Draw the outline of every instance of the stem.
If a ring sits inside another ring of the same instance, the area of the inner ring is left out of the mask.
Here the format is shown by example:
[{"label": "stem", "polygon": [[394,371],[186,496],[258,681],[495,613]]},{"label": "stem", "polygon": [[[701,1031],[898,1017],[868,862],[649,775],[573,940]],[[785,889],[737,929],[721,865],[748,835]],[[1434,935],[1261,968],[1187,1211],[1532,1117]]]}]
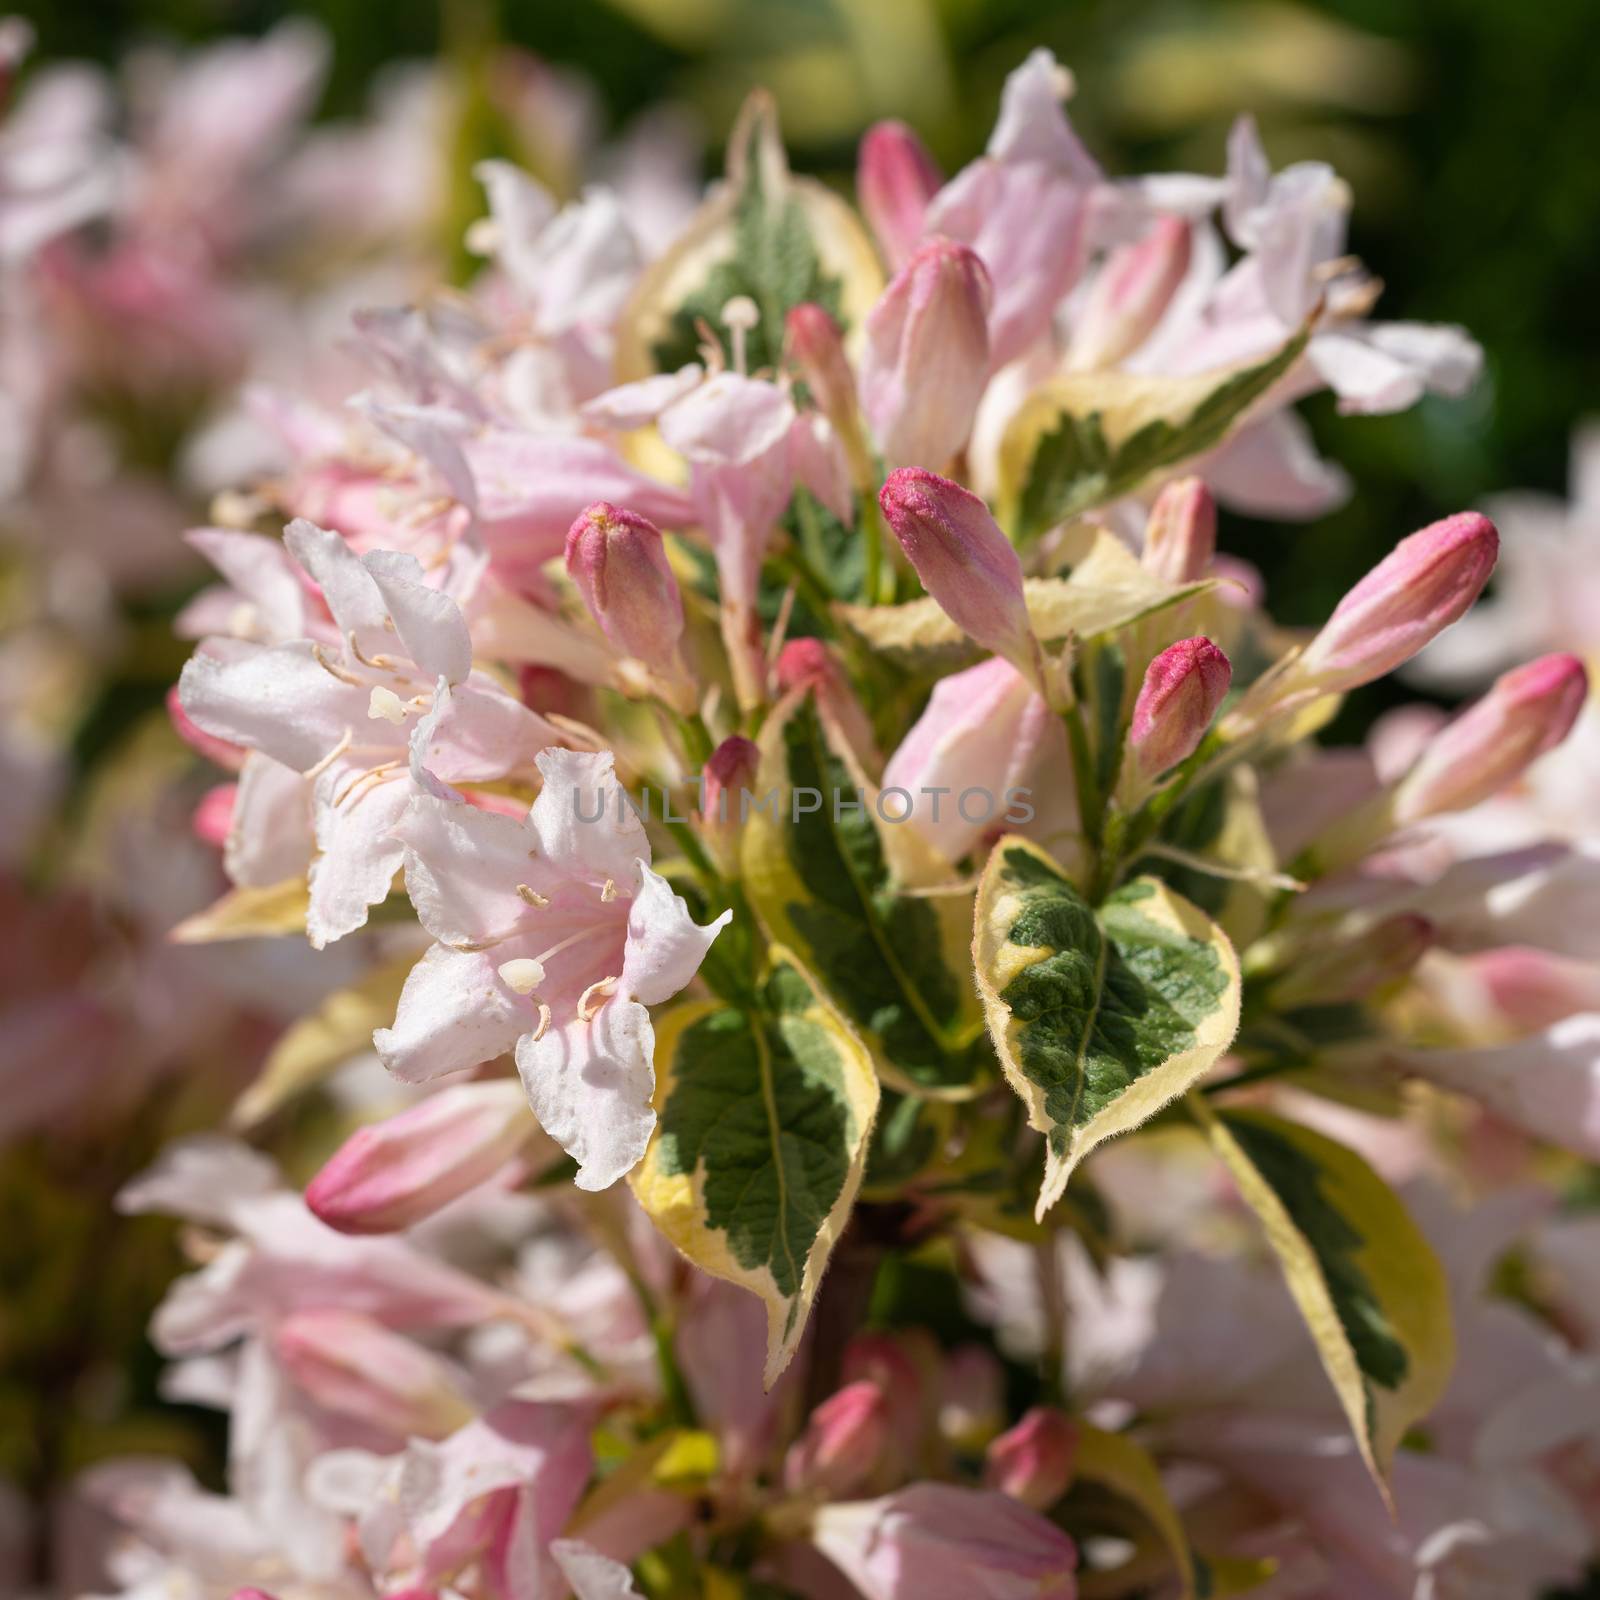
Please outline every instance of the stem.
[{"label": "stem", "polygon": [[[868,605],[893,602],[893,589],[886,595],[883,589],[886,565],[884,559],[884,529],[881,511],[875,494],[863,496],[862,532],[864,559],[863,598]],[[892,580],[893,572],[891,567],[886,575]]]},{"label": "stem", "polygon": [[1083,835],[1098,858],[1101,845],[1104,819],[1104,802],[1096,782],[1092,754],[1079,705],[1075,704],[1061,713],[1068,737],[1075,790]]},{"label": "stem", "polygon": [[690,764],[697,768],[703,767],[713,752],[714,744],[709,730],[700,712],[696,710],[687,715],[677,717],[677,724]]}]

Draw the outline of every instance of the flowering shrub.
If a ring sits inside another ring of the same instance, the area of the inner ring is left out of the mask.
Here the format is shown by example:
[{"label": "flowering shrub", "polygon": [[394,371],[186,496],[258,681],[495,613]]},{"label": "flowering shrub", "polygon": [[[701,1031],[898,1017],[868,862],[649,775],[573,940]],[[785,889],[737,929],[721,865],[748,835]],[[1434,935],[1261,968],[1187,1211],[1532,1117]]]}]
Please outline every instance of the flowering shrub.
[{"label": "flowering shrub", "polygon": [[[194,647],[169,706],[176,733],[223,777],[192,817],[228,884],[161,948],[315,984],[215,1131],[176,1141],[116,1199],[122,1213],[182,1216],[193,1270],[170,1286],[151,1327],[171,1396],[229,1413],[225,1491],[169,1459],[101,1460],[79,1492],[121,1531],[100,1587],[131,1595],[529,1600],[712,1597],[1535,1596],[1580,1579],[1600,1527],[1600,1308],[1581,1164],[1600,1155],[1600,958],[1585,915],[1595,867],[1543,782],[1584,708],[1586,620],[1553,637],[1533,553],[1512,557],[1518,584],[1463,623],[1496,568],[1496,525],[1468,510],[1403,538],[1308,637],[1274,624],[1255,573],[1216,550],[1217,504],[1311,516],[1344,491],[1293,409],[1316,389],[1369,413],[1470,384],[1479,354],[1461,331],[1372,320],[1378,285],[1342,250],[1348,191],[1316,163],[1274,173],[1246,120],[1220,177],[1108,178],[1070,129],[1064,71],[1041,51],[1010,76],[987,153],[947,182],[909,129],[881,125],[862,142],[856,210],[788,169],[770,102],[753,98],[730,137],[727,176],[681,226],[650,236],[601,188],[562,207],[514,165],[486,163],[475,283],[355,317],[365,387],[339,405],[303,372],[253,391],[259,460],[187,541],[220,575],[176,620]],[[93,165],[58,140],[43,184],[28,123],[0,149],[0,226],[20,294],[104,204]],[[1498,652],[1509,669],[1449,723],[1403,713],[1359,751],[1317,745],[1343,694],[1401,668],[1464,677]]]}]

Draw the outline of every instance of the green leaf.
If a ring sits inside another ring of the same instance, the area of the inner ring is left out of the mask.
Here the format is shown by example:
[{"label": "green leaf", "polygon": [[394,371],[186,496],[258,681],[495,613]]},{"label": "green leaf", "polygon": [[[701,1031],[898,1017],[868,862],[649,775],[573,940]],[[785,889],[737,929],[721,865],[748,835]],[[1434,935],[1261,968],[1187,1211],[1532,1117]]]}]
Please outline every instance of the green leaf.
[{"label": "green leaf", "polygon": [[1169,1498],[1156,1462],[1142,1446],[1126,1435],[1102,1430],[1079,1420],[1077,1449],[1074,1458],[1074,1476],[1100,1484],[1138,1507],[1162,1539],[1178,1573],[1179,1593],[1188,1600],[1195,1595],[1195,1568],[1184,1528]]},{"label": "green leaf", "polygon": [[1246,1202],[1257,1213],[1371,1472],[1385,1494],[1393,1456],[1408,1429],[1431,1410],[1444,1393],[1455,1356],[1448,1282],[1436,1257],[1396,1194],[1352,1150],[1302,1126],[1255,1110],[1214,1111],[1197,1095],[1189,1101]]},{"label": "green leaf", "polygon": [[793,1356],[833,1244],[844,1227],[861,1181],[880,1091],[868,1052],[792,956],[774,947],[770,972],[751,1003],[741,1008],[708,1000],[674,1005],[656,1020],[657,1129],[644,1158],[630,1179],[635,1195],[665,1236],[697,1266],[756,1293],[767,1306],[769,1337],[764,1379],[770,1388]]},{"label": "green leaf", "polygon": [[1219,446],[1250,409],[1289,371],[1306,346],[1312,329],[1310,320],[1265,361],[1179,378],[1119,372],[1066,375],[1049,381],[1032,394],[1009,425],[1001,447],[1001,499],[1013,508],[1019,542],[1029,542],[1053,526],[1136,491],[1149,479]]},{"label": "green leaf", "polygon": [[[1025,579],[1024,594],[1032,628],[1044,646],[1054,648],[1073,638],[1084,642],[1104,637],[1216,587],[1211,579],[1173,587],[1144,570],[1123,542],[1106,530],[1085,525],[1069,531],[1062,541],[1062,556],[1071,567],[1069,576]],[[895,606],[834,606],[840,622],[875,651],[908,670],[942,673],[980,659],[984,652],[969,639],[931,597]]]},{"label": "green leaf", "polygon": [[790,175],[770,98],[760,93],[750,97],[728,141],[728,182],[704,207],[672,248],[643,277],[620,326],[616,369],[622,380],[675,369],[700,358],[701,324],[710,329],[731,364],[735,354],[721,315],[729,298],[747,296],[756,305],[760,318],[745,338],[745,368],[752,372],[776,367],[781,357],[787,312],[801,302],[818,302],[847,329],[861,321],[881,290],[882,274],[872,246],[851,209],[820,184]]},{"label": "green leaf", "polygon": [[1225,935],[1204,914],[1154,878],[1138,878],[1120,888],[1095,911],[1048,853],[1012,835],[995,845],[978,889],[972,956],[992,1038],[1006,1074],[1027,1108],[1030,1125],[1046,1135],[1046,1168],[1036,1210],[1040,1217],[1059,1199],[1075,1166],[1099,1143],[1140,1124],[1203,1076],[1233,1039],[1239,1020],[1240,978],[1237,957]]},{"label": "green leaf", "polygon": [[830,734],[809,695],[799,692],[776,707],[763,727],[756,799],[768,803],[745,819],[740,846],[743,883],[752,908],[770,938],[799,952],[871,1048],[885,1082],[906,1092],[966,1094],[989,1058],[980,1014],[966,968],[973,891],[955,886],[950,866],[935,857],[909,824],[879,822],[874,791]]}]

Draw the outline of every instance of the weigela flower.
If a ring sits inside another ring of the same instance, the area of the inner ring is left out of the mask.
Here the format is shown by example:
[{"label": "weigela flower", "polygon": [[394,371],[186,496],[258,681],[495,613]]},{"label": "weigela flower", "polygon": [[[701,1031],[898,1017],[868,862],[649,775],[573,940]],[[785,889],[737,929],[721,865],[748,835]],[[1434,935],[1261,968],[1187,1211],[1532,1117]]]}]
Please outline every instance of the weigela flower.
[{"label": "weigela flower", "polygon": [[524,820],[472,808],[445,793],[418,793],[394,830],[404,852],[407,891],[435,944],[408,978],[392,1028],[380,1030],[373,1041],[391,1073],[418,1082],[477,1065],[514,1049],[519,1073],[540,1126],[577,1161],[579,1187],[605,1189],[638,1163],[654,1125],[653,1031],[647,1006],[667,1001],[690,981],[731,911],[703,927],[694,922],[683,899],[651,868],[649,839],[613,771],[613,756],[550,749],[536,758],[544,786]]}]

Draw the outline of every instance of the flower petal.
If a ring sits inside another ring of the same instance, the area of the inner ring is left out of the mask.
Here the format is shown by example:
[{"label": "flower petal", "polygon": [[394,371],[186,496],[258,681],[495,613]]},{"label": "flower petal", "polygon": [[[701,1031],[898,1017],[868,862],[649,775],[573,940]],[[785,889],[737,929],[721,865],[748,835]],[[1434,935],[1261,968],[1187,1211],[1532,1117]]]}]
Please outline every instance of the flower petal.
[{"label": "flower petal", "polygon": [[401,994],[393,1027],[375,1031],[372,1043],[388,1071],[404,1082],[422,1082],[481,1064],[508,1051],[532,1021],[532,1005],[517,999],[498,979],[492,957],[479,953],[458,952],[435,944],[414,967]]},{"label": "flower petal", "polygon": [[662,1004],[691,982],[718,933],[732,918],[731,909],[703,927],[694,921],[683,898],[674,892],[669,883],[644,862],[639,861],[640,886],[630,909],[621,987],[623,993],[647,1005]]},{"label": "flower petal", "polygon": [[625,1175],[643,1156],[656,1120],[654,1110],[653,1029],[647,1009],[633,1000],[613,998],[586,1021],[574,1017],[536,1039],[529,1033],[517,1041],[516,1062],[533,1111],[545,1131],[580,1164],[575,1181],[581,1190],[603,1190]]},{"label": "flower petal", "polygon": [[314,948],[320,949],[366,924],[368,909],[386,898],[403,860],[403,846],[391,835],[413,793],[405,771],[376,780],[369,779],[366,764],[338,762],[326,769],[316,780],[314,806],[317,855],[310,868],[307,934]]},{"label": "flower petal", "polygon": [[414,556],[392,551],[374,551],[361,560],[379,590],[405,651],[428,679],[442,677],[452,684],[461,683],[472,669],[472,645],[465,620],[454,598],[426,584],[422,567]]},{"label": "flower petal", "polygon": [[461,802],[415,792],[394,833],[405,847],[406,890],[424,927],[441,943],[450,946],[488,945],[506,937],[530,909],[515,893],[519,882],[528,882],[536,864],[531,859],[537,837],[526,821],[495,814]]},{"label": "flower petal", "polygon": [[548,748],[536,758],[545,783],[529,814],[544,857],[564,872],[591,877],[598,882],[610,877],[623,886],[634,883],[634,861],[652,859],[646,830],[614,775],[614,755],[608,751],[584,753]]}]

